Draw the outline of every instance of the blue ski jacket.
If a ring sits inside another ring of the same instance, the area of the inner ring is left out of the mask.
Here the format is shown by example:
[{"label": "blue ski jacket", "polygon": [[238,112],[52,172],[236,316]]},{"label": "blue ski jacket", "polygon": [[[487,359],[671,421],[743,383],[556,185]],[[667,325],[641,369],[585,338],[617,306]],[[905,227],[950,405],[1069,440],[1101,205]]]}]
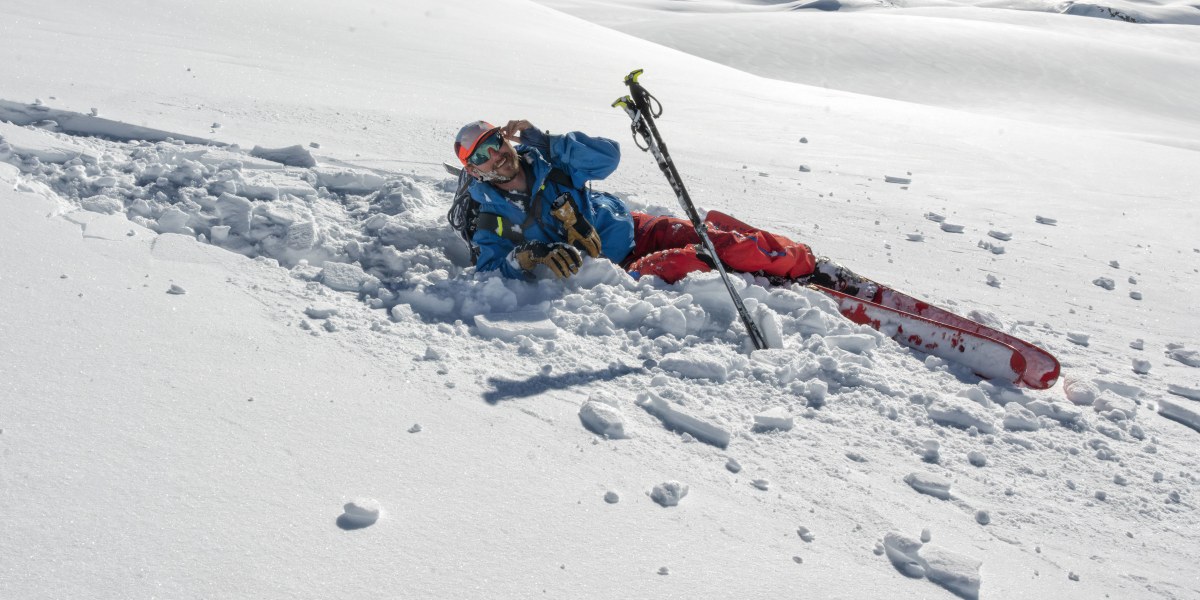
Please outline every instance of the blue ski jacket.
[{"label": "blue ski jacket", "polygon": [[[480,249],[476,265],[477,271],[498,270],[509,278],[528,278],[532,275],[520,269],[509,256],[519,240],[566,243],[566,235],[561,223],[551,214],[551,204],[563,193],[571,194],[584,217],[592,224],[600,238],[603,256],[619,265],[627,256],[634,246],[634,230],[632,218],[624,202],[609,194],[585,188],[587,181],[603,179],[616,170],[620,160],[619,144],[612,140],[575,132],[550,136],[532,126],[521,133],[522,143],[515,148],[528,167],[532,183],[530,196],[525,208],[507,199],[501,191],[486,182],[474,181],[469,188],[470,196],[480,204],[480,214],[495,214],[497,229],[478,227],[471,240]],[[569,176],[572,187],[548,178],[553,167]],[[536,214],[526,213],[536,208]]]}]

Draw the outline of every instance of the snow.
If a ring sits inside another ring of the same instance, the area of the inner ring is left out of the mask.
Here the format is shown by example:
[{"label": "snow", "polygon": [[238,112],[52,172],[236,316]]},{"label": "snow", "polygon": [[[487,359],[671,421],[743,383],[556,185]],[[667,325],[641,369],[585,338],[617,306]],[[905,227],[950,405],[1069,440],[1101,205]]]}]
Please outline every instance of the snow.
[{"label": "snow", "polygon": [[918,579],[926,578],[931,582],[941,586],[960,597],[970,600],[979,598],[981,582],[980,569],[982,561],[933,545],[920,542],[893,531],[884,536],[883,546],[889,559],[897,570],[907,576]]},{"label": "snow", "polygon": [[[1200,229],[1194,209],[1200,69],[1195,11],[1182,2],[1035,3],[821,3],[828,12],[777,2],[627,0],[365,3],[161,5],[14,1],[0,8],[0,79],[0,353],[3,540],[0,597],[340,597],[369,595],[526,597],[785,596],[922,598],[949,592],[964,597],[1163,598],[1196,596],[1197,518],[1197,250],[1182,232]],[[679,212],[657,167],[629,142],[627,118],[608,107],[633,66],[667,109],[659,124],[696,202],[793,237],[857,270],[1048,348],[1063,361],[1064,383],[1042,392],[985,382],[953,362],[917,353],[843,319],[822,295],[738,275],[734,280],[774,344],[752,353],[718,278],[701,274],[672,285],[630,278],[606,261],[589,261],[571,281],[514,282],[472,272],[465,247],[443,220],[455,181],[442,171],[452,135],[465,120],[528,118],[554,132],[577,129],[621,141],[625,159],[614,177],[595,184],[647,212]],[[462,44],[471,29],[555,33]],[[902,535],[936,527],[938,547]]]},{"label": "snow", "polygon": [[649,494],[652,500],[664,508],[677,506],[680,502],[689,492],[689,487],[676,481],[669,481],[655,486]]},{"label": "snow", "polygon": [[626,421],[618,406],[605,399],[592,398],[584,402],[579,411],[580,418],[586,428],[595,433],[610,439],[623,439],[629,437],[626,431]]},{"label": "snow", "polygon": [[731,438],[731,433],[729,429],[703,417],[691,414],[686,408],[670,402],[651,391],[646,391],[638,394],[636,404],[652,415],[658,418],[666,428],[671,430],[723,449],[729,445]]},{"label": "snow", "polygon": [[759,413],[754,416],[754,424],[756,429],[762,431],[769,431],[773,430],[786,431],[790,431],[794,426],[794,419],[786,407],[778,406]]},{"label": "snow", "polygon": [[904,481],[910,485],[913,489],[923,494],[929,495],[944,500],[948,500],[951,496],[950,490],[951,484],[948,480],[941,476],[933,473],[925,472],[914,472],[905,476]]},{"label": "snow", "polygon": [[382,513],[382,508],[377,500],[370,498],[360,498],[344,504],[343,514],[338,517],[338,526],[345,530],[361,529],[376,524]]}]

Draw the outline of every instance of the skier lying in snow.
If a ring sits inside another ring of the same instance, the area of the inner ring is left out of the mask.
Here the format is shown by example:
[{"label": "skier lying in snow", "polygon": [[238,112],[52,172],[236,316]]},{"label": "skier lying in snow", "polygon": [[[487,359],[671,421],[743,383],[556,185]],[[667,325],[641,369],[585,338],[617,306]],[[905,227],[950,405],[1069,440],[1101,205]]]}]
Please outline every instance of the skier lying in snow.
[{"label": "skier lying in snow", "polygon": [[[510,278],[528,278],[540,264],[562,279],[576,273],[583,262],[581,252],[619,264],[634,277],[654,275],[671,284],[692,272],[706,272],[713,268],[690,221],[668,216],[654,216],[629,210],[619,198],[585,188],[587,181],[605,178],[617,169],[621,155],[618,142],[577,132],[549,136],[525,120],[514,120],[499,128],[480,120],[462,127],[453,146],[465,171],[473,180],[451,209],[447,220],[470,243],[478,271],[498,270]],[[777,282],[813,283],[872,300],[877,286],[827,259],[815,258],[809,246],[752,227],[718,211],[709,211],[705,219],[717,256],[729,270],[763,275]]]}]

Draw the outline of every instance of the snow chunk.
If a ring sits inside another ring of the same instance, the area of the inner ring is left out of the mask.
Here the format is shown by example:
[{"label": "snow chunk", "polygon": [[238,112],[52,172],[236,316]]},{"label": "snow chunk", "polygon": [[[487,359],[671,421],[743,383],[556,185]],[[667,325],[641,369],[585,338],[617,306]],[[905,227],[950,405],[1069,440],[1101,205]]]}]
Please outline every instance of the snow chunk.
[{"label": "snow chunk", "polygon": [[1138,374],[1148,374],[1152,367],[1152,363],[1148,360],[1136,358],[1131,358],[1131,367],[1134,372]]},{"label": "snow chunk", "polygon": [[1088,346],[1089,344],[1090,335],[1079,332],[1068,332],[1067,337],[1068,341],[1084,347]]},{"label": "snow chunk", "polygon": [[897,570],[908,577],[917,578],[923,578],[926,571],[925,567],[918,553],[923,544],[916,540],[895,532],[889,532],[884,536],[883,548],[888,558]]},{"label": "snow chunk", "polygon": [[790,431],[794,425],[794,418],[785,407],[780,406],[769,409],[754,416],[755,431],[769,431],[773,430]]},{"label": "snow chunk", "polygon": [[1040,224],[1050,225],[1053,226],[1057,224],[1057,219],[1055,218],[1047,217],[1039,215],[1035,215],[1035,221]]},{"label": "snow chunk", "polygon": [[1094,279],[1092,283],[1097,286],[1111,291],[1111,290],[1115,289],[1115,283],[1113,279],[1106,277],[1099,277]]},{"label": "snow chunk", "polygon": [[609,504],[615,504],[619,502],[620,498],[619,494],[615,491],[610,490],[605,493],[604,497],[604,501]]},{"label": "snow chunk", "polygon": [[1167,389],[1169,393],[1185,397],[1194,400],[1200,401],[1200,385],[1190,385],[1168,384]]},{"label": "snow chunk", "polygon": [[361,195],[377,191],[383,188],[386,182],[385,178],[372,172],[358,169],[328,168],[315,168],[312,172],[316,175],[317,185],[339,193],[354,194]]},{"label": "snow chunk", "polygon": [[1040,427],[1040,422],[1035,414],[1030,410],[1015,402],[1012,402],[1004,406],[1006,414],[1003,421],[1004,428],[1011,431],[1037,431]]},{"label": "snow chunk", "polygon": [[831,348],[838,348],[856,354],[861,354],[878,346],[878,338],[869,334],[861,333],[856,334],[834,335],[828,335],[823,338],[826,345]]},{"label": "snow chunk", "polygon": [[655,486],[650,494],[651,499],[663,507],[677,506],[682,499],[686,496],[689,490],[688,486],[684,485],[677,481],[669,481]]},{"label": "snow chunk", "polygon": [[960,597],[969,600],[978,600],[981,581],[980,569],[983,563],[979,560],[932,545],[925,544],[896,532],[889,532],[884,537],[883,548],[889,560],[897,570],[908,577],[917,578],[926,578],[931,582],[941,586]]},{"label": "snow chunk", "polygon": [[307,168],[315,167],[317,163],[310,152],[301,145],[297,145],[281,148],[266,148],[256,145],[250,152],[251,156],[283,164],[289,166]]},{"label": "snow chunk", "polygon": [[305,308],[305,313],[309,318],[318,319],[327,319],[338,314],[339,310],[335,305],[328,303],[315,303]]},{"label": "snow chunk", "polygon": [[557,337],[559,328],[540,311],[518,311],[507,313],[496,313],[488,315],[476,315],[473,319],[478,332],[482,337],[499,339],[507,341],[513,341],[522,336],[552,339]]},{"label": "snow chunk", "polygon": [[699,441],[713,445],[723,449],[727,447],[731,438],[730,432],[722,427],[686,413],[680,406],[674,405],[650,391],[640,392],[635,403],[663,422],[664,426],[671,430],[691,435]]},{"label": "snow chunk", "polygon": [[1012,234],[1009,232],[1005,232],[997,230],[989,230],[987,233],[989,236],[1002,241],[1010,241],[1012,238]]},{"label": "snow chunk", "polygon": [[1192,348],[1180,347],[1170,349],[1167,353],[1168,357],[1191,367],[1200,367],[1200,350]]},{"label": "snow chunk", "polygon": [[809,543],[813,542],[815,539],[815,535],[809,528],[804,526],[800,526],[797,530],[797,534],[804,542]]},{"label": "snow chunk", "polygon": [[626,426],[623,413],[617,407],[598,399],[590,398],[581,405],[579,413],[580,420],[587,429],[592,432],[610,439],[625,439],[629,437],[625,430]]},{"label": "snow chunk", "polygon": [[1071,425],[1078,422],[1082,419],[1083,415],[1082,411],[1076,407],[1057,402],[1050,402],[1042,400],[1038,400],[1027,403],[1026,407],[1036,415],[1049,417],[1065,425]]},{"label": "snow chunk", "polygon": [[182,295],[187,293],[184,288],[176,284],[171,284],[170,288],[166,292],[167,294],[176,295]]},{"label": "snow chunk", "polygon": [[317,195],[317,191],[306,181],[300,179],[293,173],[274,171],[260,171],[249,173],[243,173],[243,179],[236,184],[238,194],[247,198],[267,200],[278,200],[286,194],[302,197],[312,197]]},{"label": "snow chunk", "polygon": [[91,163],[95,161],[95,152],[82,145],[71,142],[37,129],[22,127],[0,120],[0,141],[9,145],[9,151],[23,158],[37,158],[40,162],[61,164],[78,157],[87,157]]},{"label": "snow chunk", "polygon": [[973,558],[946,550],[934,545],[927,545],[920,550],[920,557],[926,561],[926,576],[930,581],[943,587],[961,598],[972,599],[978,599],[981,582],[980,568],[983,562]]},{"label": "snow chunk", "polygon": [[1119,411],[1124,414],[1127,419],[1134,419],[1136,416],[1137,406],[1134,401],[1107,390],[1104,390],[1093,404],[1093,409],[1099,413],[1107,413],[1114,410]]},{"label": "snow chunk", "polygon": [[320,277],[321,282],[332,289],[340,291],[359,292],[367,284],[373,280],[377,285],[378,279],[364,272],[362,268],[355,264],[326,261],[322,266]]},{"label": "snow chunk", "polygon": [[1159,399],[1159,413],[1163,416],[1188,426],[1200,432],[1200,408],[1189,402],[1188,403],[1178,402],[1172,399],[1163,397]]},{"label": "snow chunk", "polygon": [[365,528],[374,524],[382,514],[382,507],[378,501],[370,498],[358,498],[344,505],[344,512],[337,520],[338,526],[346,530]]},{"label": "snow chunk", "polygon": [[951,496],[950,490],[951,482],[942,476],[927,472],[914,472],[904,477],[904,481],[908,484],[915,490],[921,493],[945,500],[949,499]]},{"label": "snow chunk", "polygon": [[724,383],[728,378],[729,374],[727,365],[718,358],[714,358],[711,354],[694,348],[689,347],[682,351],[663,357],[659,364],[662,369],[674,372],[684,377],[694,379],[708,379]]},{"label": "snow chunk", "polygon": [[1085,380],[1067,379],[1064,384],[1064,392],[1067,397],[1073,404],[1080,405],[1091,405],[1100,396],[1100,389],[1090,381]]},{"label": "snow chunk", "polygon": [[948,222],[942,222],[940,225],[940,229],[946,232],[953,233],[962,233],[966,227],[964,225],[956,224],[952,224]]},{"label": "snow chunk", "polygon": [[966,429],[973,426],[983,433],[993,433],[996,429],[990,417],[985,410],[973,403],[961,401],[955,397],[946,397],[935,401],[925,409],[932,420],[942,425]]}]

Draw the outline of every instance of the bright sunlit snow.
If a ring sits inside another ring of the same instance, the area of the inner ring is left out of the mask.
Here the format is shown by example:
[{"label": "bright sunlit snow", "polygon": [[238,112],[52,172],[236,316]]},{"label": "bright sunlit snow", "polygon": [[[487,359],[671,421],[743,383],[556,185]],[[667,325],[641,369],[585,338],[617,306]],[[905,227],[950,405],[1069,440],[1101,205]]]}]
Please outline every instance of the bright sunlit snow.
[{"label": "bright sunlit snow", "polygon": [[[0,598],[530,598],[1199,598],[1200,322],[1194,303],[1200,288],[1200,11],[1184,2],[959,2],[584,0],[179,3],[9,0],[0,13],[0,367]],[[1048,349],[1063,363],[1060,383],[1041,392],[980,379],[960,364],[900,347],[883,333],[848,322],[824,294],[740,275],[734,281],[773,348],[753,352],[720,278],[700,273],[671,286],[592,259],[569,281],[519,282],[473,272],[466,247],[444,220],[457,180],[444,172],[456,130],[466,121],[526,119],[554,133],[578,130],[621,142],[622,167],[597,186],[644,212],[682,214],[652,158],[634,145],[626,115],[610,106],[633,68],[665,108],[657,124],[696,203],[796,239],[870,277]]]}]

